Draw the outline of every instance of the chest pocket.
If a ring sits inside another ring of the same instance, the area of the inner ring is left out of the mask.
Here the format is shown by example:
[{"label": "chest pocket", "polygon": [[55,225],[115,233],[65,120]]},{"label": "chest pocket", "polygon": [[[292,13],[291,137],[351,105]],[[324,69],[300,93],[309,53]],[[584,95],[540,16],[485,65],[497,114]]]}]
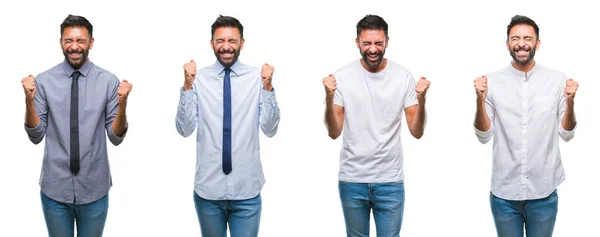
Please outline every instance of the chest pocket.
[{"label": "chest pocket", "polygon": [[546,122],[556,121],[557,117],[557,102],[555,96],[536,96],[533,100],[534,119],[541,121]]}]

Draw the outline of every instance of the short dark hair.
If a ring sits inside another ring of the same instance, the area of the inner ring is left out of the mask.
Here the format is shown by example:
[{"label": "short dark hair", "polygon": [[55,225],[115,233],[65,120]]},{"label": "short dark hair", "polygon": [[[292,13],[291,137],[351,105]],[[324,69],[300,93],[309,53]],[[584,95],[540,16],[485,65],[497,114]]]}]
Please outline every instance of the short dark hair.
[{"label": "short dark hair", "polygon": [[384,19],[379,16],[375,15],[369,15],[371,14],[367,15],[358,22],[356,26],[357,33],[357,37],[360,37],[360,34],[362,30],[383,30],[386,37],[388,37],[388,25],[385,21]]},{"label": "short dark hair", "polygon": [[539,28],[538,26],[533,20],[526,16],[520,15],[517,15],[513,16],[510,23],[507,27],[507,40],[508,40],[511,28],[517,25],[526,24],[524,25],[529,25],[533,27],[536,35],[536,40],[539,39]]},{"label": "short dark hair", "polygon": [[212,25],[211,28],[211,40],[214,36],[214,32],[215,32],[217,28],[224,27],[233,27],[238,29],[240,34],[241,39],[243,39],[243,27],[239,20],[233,17],[229,16],[227,16],[219,15],[219,16]]},{"label": "short dark hair", "polygon": [[60,27],[61,29],[61,38],[64,31],[65,29],[69,27],[79,26],[80,27],[85,27],[88,31],[90,39],[91,37],[92,39],[93,31],[93,27],[91,23],[84,17],[75,15],[71,15],[69,14],[68,16],[63,22]]}]

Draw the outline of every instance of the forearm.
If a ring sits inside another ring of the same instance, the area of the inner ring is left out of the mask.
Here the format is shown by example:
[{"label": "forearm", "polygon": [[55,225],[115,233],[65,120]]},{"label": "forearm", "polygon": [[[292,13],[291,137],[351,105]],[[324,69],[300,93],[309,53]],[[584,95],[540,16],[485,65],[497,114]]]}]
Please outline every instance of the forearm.
[{"label": "forearm", "polygon": [[119,104],[116,116],[112,124],[112,129],[114,134],[119,137],[122,137],[127,129],[128,123],[127,124],[126,111],[126,106],[127,102],[126,101],[124,102],[119,102]]},{"label": "forearm", "polygon": [[191,135],[196,127],[198,119],[197,108],[198,107],[197,98],[193,90],[191,91],[185,91],[184,92],[185,88],[181,90],[180,99],[177,111],[176,118],[176,128],[179,134],[183,136],[183,137],[187,137]]},{"label": "forearm", "polygon": [[567,100],[566,103],[566,108],[563,119],[562,118],[561,124],[564,130],[569,131],[573,130],[575,128],[576,124],[576,120],[574,110],[574,101],[572,100]]},{"label": "forearm", "polygon": [[340,136],[340,135],[342,131],[342,123],[341,119],[335,112],[334,108],[333,95],[327,95],[326,102],[325,120],[326,128],[327,126],[329,136],[333,139],[335,139]]},{"label": "forearm", "polygon": [[259,107],[260,111],[259,110],[260,115],[259,120],[260,126],[264,134],[268,137],[273,137],[277,132],[280,119],[280,112],[276,98],[272,88],[271,87],[271,91],[261,89],[261,102]]},{"label": "forearm", "polygon": [[419,99],[417,107],[417,113],[415,113],[414,117],[410,125],[410,131],[413,136],[418,139],[422,137],[424,133],[424,129],[426,121],[426,113],[425,104],[426,100],[423,98],[424,99]]},{"label": "forearm", "polygon": [[37,127],[40,123],[40,119],[38,115],[37,114],[35,107],[35,103],[33,99],[29,100],[30,99],[26,99],[26,107],[25,124],[28,128],[32,128]]},{"label": "forearm", "polygon": [[487,114],[486,109],[486,105],[485,98],[478,98],[477,101],[477,108],[475,120],[474,124],[475,128],[481,131],[489,131],[491,127],[491,122]]}]

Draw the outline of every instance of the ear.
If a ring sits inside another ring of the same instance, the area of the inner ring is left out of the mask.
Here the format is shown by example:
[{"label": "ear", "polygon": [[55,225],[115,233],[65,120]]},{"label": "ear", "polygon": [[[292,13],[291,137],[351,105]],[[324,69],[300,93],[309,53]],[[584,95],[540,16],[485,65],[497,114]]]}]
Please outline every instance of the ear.
[{"label": "ear", "polygon": [[62,36],[59,40],[59,44],[61,49],[63,49],[63,43]]},{"label": "ear", "polygon": [[506,47],[509,52],[510,52],[510,47],[508,39],[506,42]]},{"label": "ear", "polygon": [[359,48],[360,50],[361,46],[360,48],[359,38],[358,37],[355,39],[357,48]]},{"label": "ear", "polygon": [[95,41],[93,37],[90,39],[89,48],[88,50],[93,48],[94,41]]},{"label": "ear", "polygon": [[212,38],[209,42],[212,50],[214,51],[215,50],[214,47],[214,42]]},{"label": "ear", "polygon": [[385,48],[387,48],[389,43],[389,37],[386,37],[385,44]]},{"label": "ear", "polygon": [[240,50],[242,50],[244,46],[245,39],[243,37],[240,42]]},{"label": "ear", "polygon": [[538,50],[540,46],[541,42],[541,40],[537,39],[536,44],[536,50]]}]

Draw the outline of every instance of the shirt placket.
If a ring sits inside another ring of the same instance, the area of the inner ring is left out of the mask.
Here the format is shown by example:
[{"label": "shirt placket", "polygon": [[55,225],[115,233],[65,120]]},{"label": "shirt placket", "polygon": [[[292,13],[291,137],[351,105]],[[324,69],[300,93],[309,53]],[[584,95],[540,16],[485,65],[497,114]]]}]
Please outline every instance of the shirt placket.
[{"label": "shirt placket", "polygon": [[522,130],[522,135],[521,139],[522,145],[521,154],[520,181],[519,198],[527,198],[526,192],[527,184],[527,170],[528,162],[527,164],[528,150],[528,114],[529,110],[528,109],[529,105],[528,86],[528,81],[526,77],[522,77],[522,116],[521,120]]}]

